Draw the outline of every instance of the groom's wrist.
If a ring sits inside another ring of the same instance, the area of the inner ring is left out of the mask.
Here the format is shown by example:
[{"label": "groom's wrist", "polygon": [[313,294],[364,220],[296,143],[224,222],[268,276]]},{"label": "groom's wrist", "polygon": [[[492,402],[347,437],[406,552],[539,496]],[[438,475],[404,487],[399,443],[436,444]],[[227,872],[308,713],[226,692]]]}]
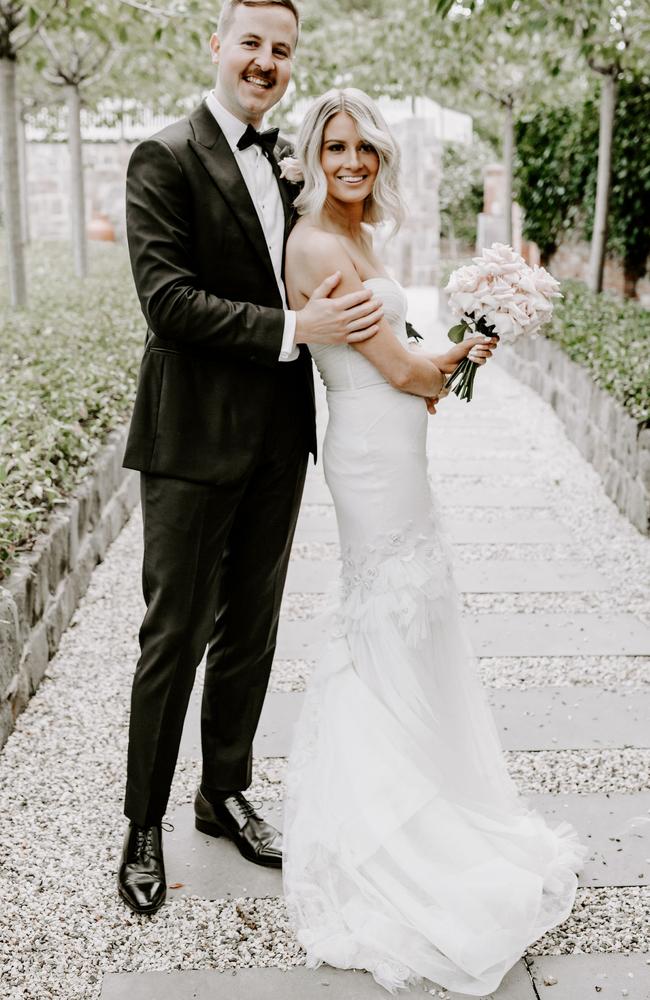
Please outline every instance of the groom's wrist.
[{"label": "groom's wrist", "polygon": [[282,361],[289,361],[293,360],[298,356],[298,352],[296,342],[297,316],[295,311],[291,310],[285,310],[285,317],[283,335],[279,360]]}]

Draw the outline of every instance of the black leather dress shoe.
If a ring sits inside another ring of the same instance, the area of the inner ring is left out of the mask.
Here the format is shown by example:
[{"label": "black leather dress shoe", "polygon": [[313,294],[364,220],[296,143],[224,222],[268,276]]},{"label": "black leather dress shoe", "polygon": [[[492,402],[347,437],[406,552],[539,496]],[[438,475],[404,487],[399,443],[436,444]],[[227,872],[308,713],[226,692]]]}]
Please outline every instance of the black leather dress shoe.
[{"label": "black leather dress shoe", "polygon": [[136,913],[145,914],[155,913],[166,900],[166,883],[162,847],[161,827],[157,825],[142,827],[130,823],[126,833],[118,876],[118,890],[125,903]]},{"label": "black leather dress shoe", "polygon": [[235,843],[243,857],[257,864],[267,867],[282,868],[282,836],[280,832],[262,819],[241,792],[232,793],[216,804],[208,801],[199,788],[195,800],[195,826],[200,831],[214,837],[227,836]]}]

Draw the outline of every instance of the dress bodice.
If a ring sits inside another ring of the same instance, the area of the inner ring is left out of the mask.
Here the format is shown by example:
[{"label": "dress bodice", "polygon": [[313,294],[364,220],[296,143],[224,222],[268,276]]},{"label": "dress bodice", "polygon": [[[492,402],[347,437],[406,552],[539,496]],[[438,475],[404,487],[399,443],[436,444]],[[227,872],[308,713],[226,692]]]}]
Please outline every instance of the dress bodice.
[{"label": "dress bodice", "polygon": [[[323,382],[328,390],[338,390],[357,389],[386,382],[386,380],[372,364],[354,347],[346,345],[327,345],[323,346],[310,346],[310,351]],[[396,337],[406,345],[408,339],[406,329],[407,300],[403,288],[394,280],[386,276],[376,276],[365,280],[363,284],[371,288],[376,297],[381,300],[384,308],[384,316],[390,325]]]}]

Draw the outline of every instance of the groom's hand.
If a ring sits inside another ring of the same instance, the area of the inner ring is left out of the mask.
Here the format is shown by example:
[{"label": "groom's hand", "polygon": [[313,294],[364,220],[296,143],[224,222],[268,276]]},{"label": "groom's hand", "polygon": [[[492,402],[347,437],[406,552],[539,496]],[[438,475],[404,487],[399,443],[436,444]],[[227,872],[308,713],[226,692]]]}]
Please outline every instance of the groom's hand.
[{"label": "groom's hand", "polygon": [[354,343],[366,340],[378,333],[380,321],[383,317],[383,308],[380,302],[373,298],[372,294],[367,288],[335,298],[329,297],[341,280],[341,272],[336,272],[321,283],[314,291],[305,306],[297,312],[297,321],[295,343],[313,344],[317,345]]}]

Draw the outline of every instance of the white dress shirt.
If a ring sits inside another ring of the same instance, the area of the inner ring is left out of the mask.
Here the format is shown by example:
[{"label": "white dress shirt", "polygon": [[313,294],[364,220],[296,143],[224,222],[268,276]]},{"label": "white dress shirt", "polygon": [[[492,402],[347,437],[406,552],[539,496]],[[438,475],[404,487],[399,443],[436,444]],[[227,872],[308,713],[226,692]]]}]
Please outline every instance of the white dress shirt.
[{"label": "white dress shirt", "polygon": [[288,309],[285,286],[282,277],[282,266],[284,251],[284,229],[285,221],[283,205],[276,177],[270,163],[259,145],[254,144],[242,151],[236,146],[246,130],[246,126],[217,100],[214,91],[210,91],[206,99],[207,106],[220,127],[232,151],[259,217],[285,311],[285,322],[279,361],[294,361],[300,354],[295,344],[296,312]]}]

